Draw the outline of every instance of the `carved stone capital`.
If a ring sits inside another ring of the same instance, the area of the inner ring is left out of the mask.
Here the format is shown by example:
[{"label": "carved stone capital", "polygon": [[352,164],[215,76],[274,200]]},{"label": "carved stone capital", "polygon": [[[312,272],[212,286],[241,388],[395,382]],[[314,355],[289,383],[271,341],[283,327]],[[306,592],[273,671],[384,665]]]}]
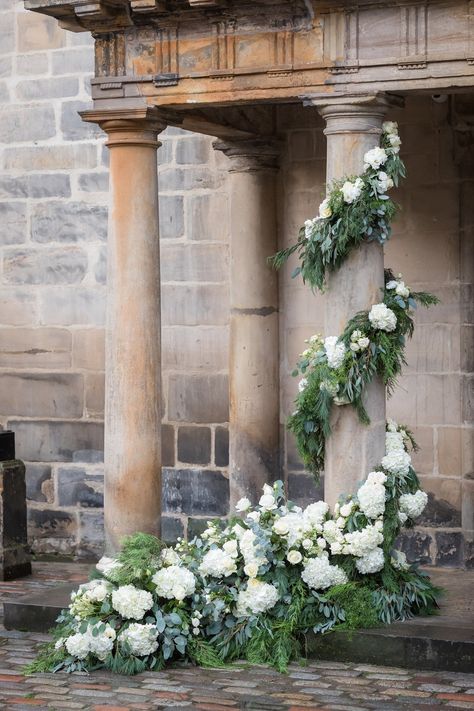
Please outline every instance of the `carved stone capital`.
[{"label": "carved stone capital", "polygon": [[399,108],[405,104],[401,97],[383,92],[363,93],[345,93],[337,96],[317,95],[305,97],[303,101],[304,105],[317,107],[319,112],[326,122],[326,127],[324,131],[325,135],[353,133],[369,133],[380,134],[382,121],[389,109],[393,107]]},{"label": "carved stone capital", "polygon": [[157,148],[161,145],[158,139],[158,134],[166,128],[166,123],[158,110],[152,107],[115,110],[88,110],[79,113],[84,121],[96,123],[109,135],[106,145],[110,147],[118,145],[136,145],[149,146]]},{"label": "carved stone capital", "polygon": [[247,139],[232,141],[224,141],[218,140],[213,142],[213,148],[223,152],[231,161],[230,172],[251,172],[274,171],[278,169],[281,146],[277,140],[263,139]]}]

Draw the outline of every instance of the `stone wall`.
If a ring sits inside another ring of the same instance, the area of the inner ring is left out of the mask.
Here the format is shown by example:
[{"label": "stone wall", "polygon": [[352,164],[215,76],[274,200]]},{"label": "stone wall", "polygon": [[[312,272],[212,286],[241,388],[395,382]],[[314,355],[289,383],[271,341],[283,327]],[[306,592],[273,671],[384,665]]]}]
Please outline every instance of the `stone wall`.
[{"label": "stone wall", "polygon": [[[88,79],[92,71],[92,45],[89,35],[65,33],[45,17],[24,12],[18,0],[3,0],[0,11],[0,243],[2,268],[0,278],[0,423],[16,430],[18,455],[27,462],[30,533],[36,552],[94,556],[102,545],[103,401],[107,153],[99,129],[82,123],[76,113],[88,105]],[[472,394],[472,271],[472,196],[474,168],[458,166],[455,148],[456,106],[452,101],[436,104],[429,96],[408,100],[406,109],[393,116],[400,121],[409,181],[397,196],[403,207],[385,262],[403,274],[410,286],[432,289],[444,300],[438,308],[417,314],[417,332],[407,350],[409,365],[389,406],[389,414],[414,427],[422,449],[415,459],[431,501],[422,526],[402,541],[411,558],[454,566],[473,557],[468,544],[473,538]],[[164,534],[168,538],[199,531],[209,517],[228,513],[228,412],[228,199],[225,156],[214,152],[208,138],[168,128],[159,151],[163,314],[163,388]],[[281,244],[289,244],[304,219],[313,214],[324,190],[325,148],[322,122],[314,109],[283,107],[278,112],[279,127],[286,140],[281,169],[279,215]],[[281,412],[284,470],[291,498],[304,502],[321,493],[303,470],[284,424],[295,394],[296,382],[290,374],[307,337],[323,329],[322,299],[291,277],[291,266],[281,274]]]}]

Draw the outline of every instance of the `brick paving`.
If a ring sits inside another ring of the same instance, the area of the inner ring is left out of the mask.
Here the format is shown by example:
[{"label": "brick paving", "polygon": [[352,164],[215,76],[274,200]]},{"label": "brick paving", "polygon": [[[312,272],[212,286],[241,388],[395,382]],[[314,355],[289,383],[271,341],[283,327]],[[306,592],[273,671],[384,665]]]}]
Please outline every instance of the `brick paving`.
[{"label": "brick paving", "polygon": [[[474,668],[472,674],[420,671],[389,667],[335,662],[311,661],[304,665],[292,664],[288,675],[281,675],[267,667],[237,664],[223,670],[206,670],[180,664],[158,673],[146,673],[130,678],[99,671],[89,674],[37,674],[28,678],[22,675],[22,667],[33,658],[39,644],[47,639],[46,635],[4,630],[0,626],[0,709],[51,711],[66,711],[71,708],[93,711],[123,711],[183,708],[202,711],[301,711],[311,709],[334,711],[365,711],[383,709],[387,711],[427,711],[433,707],[449,709],[474,709]],[[54,586],[58,581],[83,580],[87,574],[86,566],[63,564],[35,564],[35,575],[27,579],[0,584],[0,599],[45,586]]]}]

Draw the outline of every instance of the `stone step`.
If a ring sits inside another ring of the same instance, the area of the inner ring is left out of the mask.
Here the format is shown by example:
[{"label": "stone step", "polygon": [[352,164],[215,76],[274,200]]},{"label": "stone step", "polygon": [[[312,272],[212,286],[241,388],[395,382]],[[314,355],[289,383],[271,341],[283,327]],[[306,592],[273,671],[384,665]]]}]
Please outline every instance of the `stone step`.
[{"label": "stone step", "polygon": [[52,628],[62,609],[67,608],[70,602],[71,592],[79,587],[77,583],[68,583],[49,588],[45,588],[41,591],[27,594],[15,599],[7,599],[3,601],[4,615],[4,627],[9,630],[17,630],[35,632],[46,632]]}]

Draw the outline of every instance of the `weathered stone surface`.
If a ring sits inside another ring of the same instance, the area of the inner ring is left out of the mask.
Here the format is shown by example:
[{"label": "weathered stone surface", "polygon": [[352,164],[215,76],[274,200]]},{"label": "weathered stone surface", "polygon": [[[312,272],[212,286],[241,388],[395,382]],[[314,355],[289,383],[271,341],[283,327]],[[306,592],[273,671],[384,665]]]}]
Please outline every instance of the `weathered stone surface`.
[{"label": "weathered stone surface", "polygon": [[206,427],[183,426],[178,428],[178,461],[185,463],[198,464],[209,464],[211,455],[211,429]]},{"label": "weathered stone surface", "polygon": [[228,368],[229,346],[229,335],[227,326],[188,326],[165,326],[162,330],[162,350],[163,368],[172,370],[185,369],[214,371],[224,371]]},{"label": "weathered stone surface", "polygon": [[4,279],[7,283],[18,284],[76,284],[82,281],[86,273],[88,261],[87,255],[82,249],[75,247],[47,249],[30,248],[26,249],[9,249],[4,251]]},{"label": "weathered stone surface", "polygon": [[200,284],[196,285],[178,284],[162,284],[162,316],[164,324],[183,325],[227,325],[229,317],[229,297],[227,284]]},{"label": "weathered stone surface", "polygon": [[168,411],[169,420],[200,423],[228,422],[228,378],[224,375],[169,375]]},{"label": "weathered stone surface", "polygon": [[57,467],[56,475],[58,495],[58,502],[60,506],[77,506],[85,508],[103,508],[103,474],[94,474],[80,466]]},{"label": "weathered stone surface", "polygon": [[161,245],[162,261],[162,281],[184,281],[195,282],[199,281],[214,282],[223,282],[227,279],[229,266],[228,259],[228,251],[226,245],[210,244],[177,244],[169,243]]},{"label": "weathered stone surface", "polygon": [[26,101],[42,100],[49,99],[58,99],[75,96],[79,93],[79,82],[77,78],[73,77],[65,78],[50,78],[19,81],[16,87],[16,93],[19,99]]},{"label": "weathered stone surface", "polygon": [[9,580],[31,574],[31,567],[27,536],[27,520],[25,474],[25,468],[23,462],[16,460],[5,462],[0,462],[0,580]]},{"label": "weathered stone surface", "polygon": [[[43,289],[40,295],[40,317],[42,323],[52,325],[61,325],[102,326],[105,321],[105,290],[96,288],[80,288],[55,290]],[[63,248],[62,253],[68,249]],[[74,250],[77,248],[68,248]]]},{"label": "weathered stone surface", "polygon": [[103,370],[105,363],[105,335],[103,329],[90,328],[88,329],[74,329],[72,336],[72,362],[74,367],[89,370]]},{"label": "weathered stone surface", "polygon": [[2,320],[5,325],[13,325],[17,326],[35,324],[37,320],[37,314],[36,295],[29,290],[20,288],[7,287],[9,288],[0,288],[0,308],[2,312]]},{"label": "weathered stone surface", "polygon": [[104,459],[104,452],[101,450],[94,450],[88,449],[86,450],[80,450],[73,452],[72,461],[76,463],[80,462],[81,463],[94,464],[103,463]]},{"label": "weathered stone surface", "polygon": [[16,432],[17,454],[27,461],[47,462],[60,461],[71,461],[74,452],[82,450],[103,450],[103,424],[96,422],[77,422],[37,420],[33,421],[24,421],[12,419],[8,421],[8,427]]},{"label": "weathered stone surface", "polygon": [[106,284],[107,274],[107,251],[106,247],[101,247],[97,250],[96,259],[94,265],[94,273],[95,279],[98,284]]},{"label": "weathered stone surface", "polygon": [[10,76],[12,72],[12,57],[6,56],[0,56],[0,78],[4,78]]},{"label": "weathered stone surface", "polygon": [[85,407],[88,418],[89,417],[102,419],[104,414],[105,392],[105,377],[104,373],[87,373],[85,376]]},{"label": "weathered stone surface", "polygon": [[77,557],[95,561],[102,556],[104,549],[104,516],[103,511],[82,511],[79,511],[79,537],[80,543],[77,549]]},{"label": "weathered stone surface", "polygon": [[188,138],[183,138],[177,141],[176,154],[176,162],[179,164],[183,164],[187,165],[192,164],[202,164],[207,162],[210,158],[211,146],[211,139],[206,136],[192,135]]},{"label": "weathered stone surface", "polygon": [[[62,103],[61,126],[61,130],[63,135],[66,140],[84,140],[90,138],[98,137],[101,133],[99,127],[94,123],[83,122],[78,112],[86,110],[90,108],[89,102],[79,101],[66,101]],[[93,58],[93,54],[88,50],[88,52]]]},{"label": "weathered stone surface", "polygon": [[171,425],[167,424],[163,424],[161,428],[162,459],[162,465],[166,467],[174,467],[176,459],[175,454],[175,428]]},{"label": "weathered stone surface", "polygon": [[28,500],[39,502],[45,502],[52,503],[54,494],[53,487],[53,483],[51,477],[51,466],[46,464],[34,463],[25,463],[26,469],[26,496]]},{"label": "weathered stone surface", "polygon": [[215,432],[215,465],[219,467],[227,467],[229,463],[229,432],[227,428],[223,427],[216,427]]},{"label": "weathered stone surface", "polygon": [[46,74],[49,70],[48,54],[45,52],[42,53],[36,52],[22,55],[17,53],[16,62],[16,73],[21,76],[26,75],[30,77],[33,75]]},{"label": "weathered stone surface", "polygon": [[461,564],[463,555],[463,537],[461,532],[443,532],[437,531],[436,536],[437,553],[436,560],[436,565],[449,566],[457,567]]},{"label": "weathered stone surface", "polygon": [[184,217],[183,213],[184,209],[183,205],[184,201],[182,196],[171,196],[161,195],[159,201],[160,239],[172,239],[182,237],[184,232]]},{"label": "weathered stone surface", "polygon": [[29,533],[34,539],[47,538],[73,538],[77,530],[77,523],[75,514],[68,512],[55,509],[40,509],[30,508],[28,511],[28,519]]},{"label": "weathered stone surface", "polygon": [[51,241],[53,235],[56,242],[72,242],[106,240],[107,236],[107,211],[105,207],[78,202],[57,202],[52,201],[40,204],[34,209],[31,220],[31,237],[33,241],[44,243]]},{"label": "weathered stone surface", "polygon": [[81,191],[96,193],[99,192],[107,192],[109,187],[109,176],[107,172],[102,171],[98,172],[91,172],[80,175],[78,184]]},{"label": "weathered stone surface", "polygon": [[0,27],[0,54],[6,54],[12,52],[14,48],[15,37],[14,30],[14,19],[15,15],[13,13],[10,13],[2,15]]},{"label": "weathered stone surface", "polygon": [[52,373],[48,374],[32,373],[11,374],[3,373],[0,379],[0,413],[7,416],[18,415],[29,417],[55,417],[72,418],[81,417],[83,413],[83,393],[84,389],[83,376],[79,374],[68,374]]},{"label": "weathered stone surface", "polygon": [[62,170],[95,168],[97,157],[96,145],[80,145],[36,146],[4,148],[3,157],[3,167],[8,170],[18,170],[22,171],[37,170]]},{"label": "weathered stone surface", "polygon": [[0,244],[4,245],[24,243],[26,239],[26,214],[27,210],[25,202],[0,202]]},{"label": "weathered stone surface", "polygon": [[208,526],[207,522],[207,518],[189,518],[187,528],[187,539],[192,540],[196,536],[200,536],[203,532]]},{"label": "weathered stone surface", "polygon": [[57,22],[52,18],[35,13],[17,13],[18,41],[18,49],[23,52],[28,52],[46,49],[58,48],[62,46],[66,43],[66,32],[60,28]]},{"label": "weathered stone surface", "polygon": [[461,481],[452,478],[432,477],[423,477],[421,481],[423,489],[428,493],[428,504],[419,520],[419,525],[427,527],[436,527],[455,528],[461,526]]},{"label": "weathered stone surface", "polygon": [[402,550],[406,555],[409,563],[432,564],[433,555],[431,551],[432,543],[432,539],[430,535],[421,531],[404,531],[398,538],[395,545],[396,548]]},{"label": "weathered stone surface", "polygon": [[55,52],[52,57],[52,68],[53,74],[59,75],[64,74],[84,74],[93,73],[94,67],[94,54],[89,46],[84,48],[70,49]]},{"label": "weathered stone surface", "polygon": [[62,368],[71,366],[71,333],[65,329],[35,328],[0,328],[0,366],[12,368],[26,368],[30,367],[37,368]]},{"label": "weathered stone surface", "polygon": [[167,513],[184,513],[194,515],[218,516],[227,514],[229,505],[229,482],[219,471],[192,469],[164,469],[162,494],[163,504],[163,511]]},{"label": "weathered stone surface", "polygon": [[324,477],[317,483],[312,475],[305,473],[299,473],[289,472],[288,477],[288,495],[289,499],[298,505],[304,507],[316,501],[324,500]]},{"label": "weathered stone surface", "polygon": [[164,166],[160,171],[159,178],[160,191],[168,191],[202,189],[216,189],[222,186],[225,177],[221,174],[213,172],[202,166],[180,168]]},{"label": "weathered stone surface", "polygon": [[174,517],[167,516],[163,516],[161,522],[161,536],[162,540],[168,543],[174,543],[178,537],[184,537],[184,528],[182,520],[178,518]]},{"label": "weathered stone surface", "polygon": [[30,140],[31,132],[31,125],[34,120],[38,139],[47,139],[53,137],[56,132],[55,117],[53,109],[48,106],[40,105],[34,106],[17,105],[5,107],[2,112],[2,121],[0,124],[0,142],[8,144]]},{"label": "weathered stone surface", "polygon": [[188,240],[205,240],[226,241],[229,233],[229,209],[228,198],[226,194],[214,192],[210,194],[191,196],[187,198],[188,202],[186,232]]},{"label": "weathered stone surface", "polygon": [[36,174],[12,177],[13,176],[6,176],[0,177],[0,199],[9,198],[25,198],[29,197],[33,198],[50,197],[69,197],[71,193],[70,186],[70,180],[68,174],[55,173],[57,174]]}]

